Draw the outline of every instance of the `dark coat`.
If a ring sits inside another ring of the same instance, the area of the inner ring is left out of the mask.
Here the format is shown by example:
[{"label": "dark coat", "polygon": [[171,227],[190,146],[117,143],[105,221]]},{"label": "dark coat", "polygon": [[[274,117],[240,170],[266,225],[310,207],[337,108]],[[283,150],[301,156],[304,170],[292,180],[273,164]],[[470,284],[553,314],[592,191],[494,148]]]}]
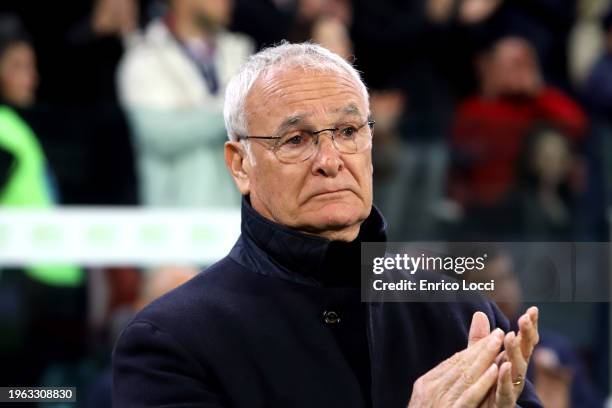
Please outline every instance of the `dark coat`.
[{"label": "dark coat", "polygon": [[[159,299],[139,313],[123,332],[115,348],[113,359],[113,399],[115,407],[166,407],[305,408],[346,407],[405,408],[410,398],[414,380],[454,353],[465,348],[472,314],[478,310],[485,311],[494,327],[508,328],[508,322],[492,303],[361,303],[359,284],[360,242],[385,240],[385,222],[375,208],[362,226],[358,239],[351,243],[331,242],[325,239],[302,234],[264,219],[244,200],[242,211],[242,235],[229,255],[182,286]],[[531,385],[527,383],[519,403],[523,407],[540,407]]]}]

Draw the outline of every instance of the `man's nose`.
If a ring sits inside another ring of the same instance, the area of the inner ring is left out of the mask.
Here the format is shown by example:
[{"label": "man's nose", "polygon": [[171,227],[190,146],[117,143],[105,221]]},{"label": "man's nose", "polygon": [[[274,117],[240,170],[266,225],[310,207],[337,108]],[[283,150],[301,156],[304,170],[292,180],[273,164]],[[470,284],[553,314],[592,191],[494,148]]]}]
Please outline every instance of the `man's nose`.
[{"label": "man's nose", "polygon": [[319,134],[317,149],[313,165],[313,171],[314,173],[328,177],[335,177],[344,167],[344,163],[340,152],[335,147],[332,138],[334,134],[330,131],[326,131]]}]

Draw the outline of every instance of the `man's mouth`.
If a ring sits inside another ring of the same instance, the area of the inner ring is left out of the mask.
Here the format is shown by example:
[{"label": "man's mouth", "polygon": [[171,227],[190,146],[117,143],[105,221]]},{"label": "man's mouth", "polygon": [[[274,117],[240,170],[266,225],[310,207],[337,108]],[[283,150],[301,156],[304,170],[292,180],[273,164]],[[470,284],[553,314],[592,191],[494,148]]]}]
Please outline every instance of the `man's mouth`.
[{"label": "man's mouth", "polygon": [[340,195],[353,192],[351,190],[347,188],[340,188],[342,189],[325,190],[317,192],[311,196],[313,197],[311,198],[320,197],[332,197],[336,195]]}]

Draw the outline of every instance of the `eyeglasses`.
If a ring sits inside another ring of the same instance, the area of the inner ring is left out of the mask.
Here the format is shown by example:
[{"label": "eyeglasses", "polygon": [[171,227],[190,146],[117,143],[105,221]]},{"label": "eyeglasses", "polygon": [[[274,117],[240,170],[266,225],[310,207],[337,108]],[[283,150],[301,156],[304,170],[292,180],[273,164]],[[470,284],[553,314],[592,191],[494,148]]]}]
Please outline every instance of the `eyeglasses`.
[{"label": "eyeglasses", "polygon": [[279,161],[288,164],[295,164],[308,160],[316,152],[320,137],[323,132],[330,132],[333,145],[338,152],[345,154],[353,154],[365,151],[371,147],[372,143],[373,129],[375,122],[374,120],[369,120],[361,125],[357,126],[349,124],[345,124],[335,128],[327,128],[316,131],[302,130],[293,130],[288,132],[282,136],[242,136],[238,139],[254,139],[273,140],[274,143],[271,149]]}]

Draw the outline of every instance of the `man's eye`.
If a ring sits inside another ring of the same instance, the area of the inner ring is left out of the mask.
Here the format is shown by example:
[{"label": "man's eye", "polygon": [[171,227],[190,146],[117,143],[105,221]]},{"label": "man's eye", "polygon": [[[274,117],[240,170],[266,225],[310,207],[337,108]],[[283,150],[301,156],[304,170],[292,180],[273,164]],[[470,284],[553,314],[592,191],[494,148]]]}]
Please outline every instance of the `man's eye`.
[{"label": "man's eye", "polygon": [[297,145],[302,143],[303,139],[304,138],[300,135],[296,135],[294,136],[289,138],[285,143]]},{"label": "man's eye", "polygon": [[341,128],[340,133],[340,135],[344,138],[353,138],[356,136],[357,130],[356,128],[352,126],[347,126],[349,127],[345,127]]},{"label": "man's eye", "polygon": [[301,134],[297,134],[290,136],[289,136],[283,139],[282,144],[283,147],[288,147],[290,148],[303,146],[309,142],[309,135],[308,135],[304,133],[299,133]]}]

